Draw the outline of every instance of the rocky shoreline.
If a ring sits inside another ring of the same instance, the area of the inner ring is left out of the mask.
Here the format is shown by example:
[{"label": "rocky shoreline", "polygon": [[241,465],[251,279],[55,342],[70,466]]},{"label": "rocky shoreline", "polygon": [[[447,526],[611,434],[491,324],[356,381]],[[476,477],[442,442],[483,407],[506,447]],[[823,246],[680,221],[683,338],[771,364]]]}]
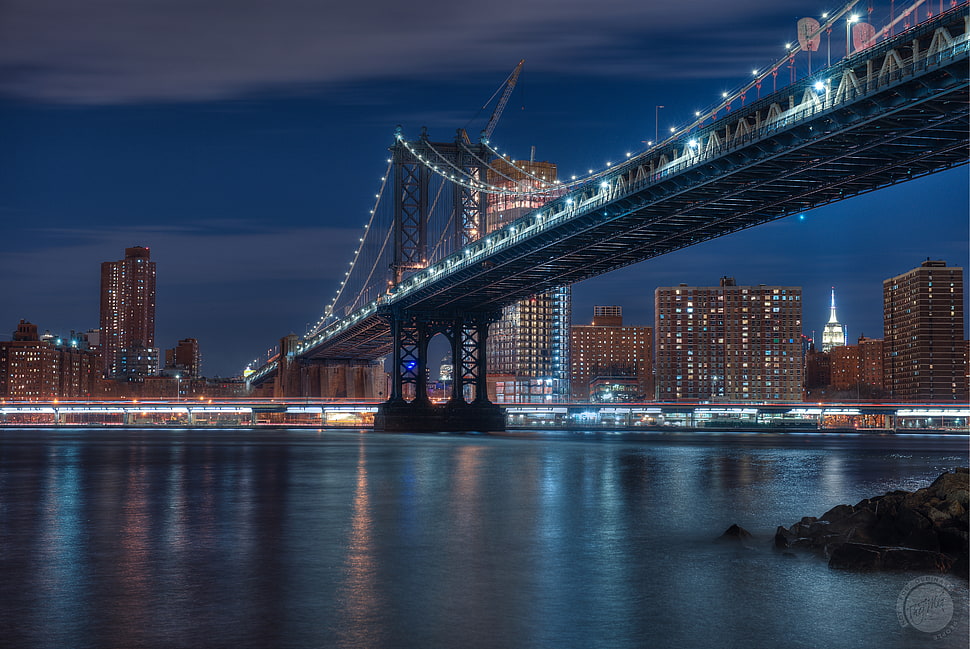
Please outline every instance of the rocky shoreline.
[{"label": "rocky shoreline", "polygon": [[962,467],[941,475],[929,486],[913,492],[895,491],[863,500],[855,505],[841,504],[818,517],[805,517],[788,528],[778,526],[774,539],[774,549],[783,552],[806,551],[826,557],[831,568],[863,571],[884,570],[920,570],[955,574],[966,577],[970,568],[968,544],[968,502],[970,498],[970,469]]}]

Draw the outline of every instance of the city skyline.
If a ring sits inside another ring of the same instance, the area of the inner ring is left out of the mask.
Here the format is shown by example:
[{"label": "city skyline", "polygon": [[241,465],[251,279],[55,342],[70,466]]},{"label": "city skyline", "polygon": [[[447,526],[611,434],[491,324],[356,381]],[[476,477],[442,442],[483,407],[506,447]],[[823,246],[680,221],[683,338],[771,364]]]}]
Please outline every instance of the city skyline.
[{"label": "city skyline", "polygon": [[[433,28],[461,27],[477,48],[434,39],[382,68],[375,60],[399,38],[358,17],[339,14],[329,21],[363,37],[373,51],[343,67],[319,63],[352,50],[300,29],[298,23],[323,24],[313,8],[281,7],[280,18],[299,41],[320,48],[302,68],[281,52],[258,68],[245,48],[220,59],[220,44],[190,39],[186,50],[209,64],[189,66],[173,43],[152,29],[143,39],[122,38],[119,26],[150,18],[150,25],[178,23],[179,9],[160,17],[142,15],[137,8],[105,2],[100,10],[117,12],[112,28],[96,24],[97,11],[77,17],[68,36],[35,6],[13,2],[8,12],[17,35],[0,48],[0,64],[23,70],[0,81],[0,111],[11,146],[0,155],[7,173],[0,180],[0,208],[8,228],[1,250],[3,339],[21,318],[61,334],[97,326],[97,264],[129,246],[149,246],[158,267],[158,340],[197,338],[206,355],[206,375],[232,375],[291,331],[301,335],[329,301],[366,215],[397,123],[412,137],[426,124],[433,137],[447,140],[457,127],[481,128],[490,110],[475,113],[520,57],[526,59],[523,74],[492,139],[514,156],[553,162],[564,177],[641,149],[656,130],[688,121],[690,114],[746,81],[751,69],[773,61],[794,36],[796,19],[818,9],[812,4],[781,8],[758,2],[727,6],[701,2],[704,22],[663,7],[557,5],[557,19],[519,7],[488,30],[456,15],[437,16]],[[818,336],[828,316],[829,290],[835,285],[848,338],[882,336],[881,283],[932,258],[968,267],[968,172],[963,166],[683,250],[574,286],[574,315],[588,312],[595,303],[622,304],[630,324],[652,324],[651,293],[659,285],[713,286],[721,276],[735,276],[739,284],[802,285],[804,334]],[[257,9],[235,13],[225,27],[229,45],[241,43],[261,21]],[[66,54],[34,50],[28,39],[42,43],[62,37]],[[258,42],[276,44],[275,37],[257,30]],[[219,16],[215,10],[201,19],[206,25]]]}]

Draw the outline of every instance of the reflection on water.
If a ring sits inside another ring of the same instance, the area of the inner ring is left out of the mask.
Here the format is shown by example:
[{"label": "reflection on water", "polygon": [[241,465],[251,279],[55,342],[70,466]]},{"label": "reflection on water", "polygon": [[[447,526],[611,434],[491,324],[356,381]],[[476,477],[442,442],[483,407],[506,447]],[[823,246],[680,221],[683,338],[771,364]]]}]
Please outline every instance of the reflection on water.
[{"label": "reflection on water", "polygon": [[369,499],[366,450],[364,438],[360,438],[350,532],[346,541],[345,578],[339,592],[340,606],[338,632],[343,645],[352,646],[371,646],[376,647],[381,645],[381,619],[379,614],[382,607],[377,590],[377,563],[374,554],[374,524]]},{"label": "reflection on water", "polygon": [[[966,438],[912,438],[799,435],[619,435],[560,432],[452,437],[309,431],[124,431],[3,429],[0,436],[0,645],[6,647],[620,647],[751,646],[960,647],[967,645],[966,581],[957,590],[957,632],[943,641],[898,626],[895,601],[911,574],[857,574],[831,571],[819,560],[779,556],[768,549],[775,527],[895,488],[914,489],[950,467],[967,464]],[[757,534],[761,550],[737,551],[710,542],[733,522]]]}]

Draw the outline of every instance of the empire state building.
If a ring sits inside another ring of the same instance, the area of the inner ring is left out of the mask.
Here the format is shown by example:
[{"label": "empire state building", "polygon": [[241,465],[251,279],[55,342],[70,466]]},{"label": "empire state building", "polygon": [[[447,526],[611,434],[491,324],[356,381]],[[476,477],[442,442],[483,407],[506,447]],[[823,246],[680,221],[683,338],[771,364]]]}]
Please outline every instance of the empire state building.
[{"label": "empire state building", "polygon": [[845,326],[839,323],[836,314],[835,295],[833,286],[831,294],[830,318],[824,327],[822,333],[822,352],[827,352],[834,347],[845,346],[846,342]]}]

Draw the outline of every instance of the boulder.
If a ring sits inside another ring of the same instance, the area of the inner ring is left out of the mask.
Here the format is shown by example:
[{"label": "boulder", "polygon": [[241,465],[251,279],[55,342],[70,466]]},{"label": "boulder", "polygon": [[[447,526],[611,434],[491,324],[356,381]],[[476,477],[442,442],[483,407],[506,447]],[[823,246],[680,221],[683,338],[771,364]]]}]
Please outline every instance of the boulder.
[{"label": "boulder", "polygon": [[798,537],[790,531],[782,526],[777,526],[776,533],[774,539],[774,545],[775,549],[784,550],[792,547],[793,542],[795,542]]},{"label": "boulder", "polygon": [[745,545],[751,540],[752,536],[748,531],[736,524],[732,524],[721,536],[716,539],[716,541],[723,542],[731,542]]},{"label": "boulder", "polygon": [[[868,570],[952,570],[965,573],[970,553],[968,522],[970,474],[966,468],[960,468],[953,472],[941,474],[930,486],[911,492],[897,490],[875,497],[864,499],[855,505],[837,505],[818,518],[805,517],[788,528],[778,526],[774,538],[774,547],[779,550],[808,550],[827,557],[833,568]],[[722,537],[740,536],[738,532],[731,533],[733,526]]]},{"label": "boulder", "polygon": [[830,567],[838,569],[862,571],[889,570],[903,570],[937,572],[947,572],[953,567],[954,559],[942,553],[908,548],[886,547],[855,543],[845,543],[833,548],[828,563]]}]

